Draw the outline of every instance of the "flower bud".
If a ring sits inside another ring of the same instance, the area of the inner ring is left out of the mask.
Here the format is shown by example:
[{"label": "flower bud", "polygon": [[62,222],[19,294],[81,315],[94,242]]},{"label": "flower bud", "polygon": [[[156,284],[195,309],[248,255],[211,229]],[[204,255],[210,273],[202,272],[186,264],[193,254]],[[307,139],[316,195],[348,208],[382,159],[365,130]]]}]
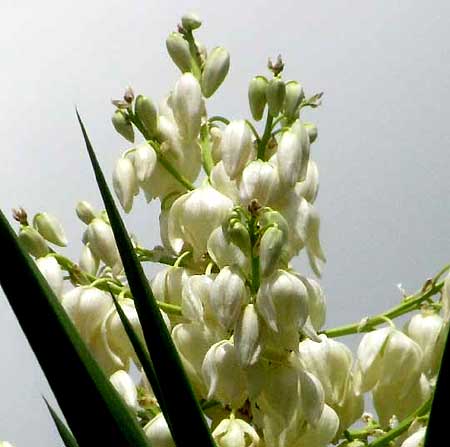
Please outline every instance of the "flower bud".
[{"label": "flower bud", "polygon": [[423,427],[408,437],[401,445],[401,447],[423,447],[425,439],[426,431],[427,427]]},{"label": "flower bud", "polygon": [[154,104],[151,99],[143,95],[139,95],[136,99],[135,104],[135,113],[149,134],[151,136],[155,135],[157,130],[157,110]]},{"label": "flower bud", "polygon": [[253,118],[257,121],[261,120],[267,102],[266,95],[266,91],[268,84],[268,80],[263,76],[256,76],[251,80],[249,84],[248,95],[248,99],[250,108]]},{"label": "flower bud", "polygon": [[289,130],[283,133],[279,143],[276,155],[277,162],[280,180],[283,185],[287,188],[291,188],[294,187],[300,176],[300,174],[303,168],[302,163],[304,149],[297,134]]},{"label": "flower bud", "polygon": [[181,20],[183,28],[187,31],[191,31],[197,29],[201,26],[202,22],[199,16],[192,12],[190,12],[183,15]]},{"label": "flower bud", "polygon": [[109,379],[111,383],[115,389],[120,395],[123,399],[126,405],[133,411],[137,411],[139,406],[136,386],[130,376],[126,371],[122,370],[117,370]]},{"label": "flower bud", "polygon": [[292,121],[295,117],[296,112],[301,102],[304,97],[304,94],[302,86],[299,82],[295,81],[288,81],[285,86],[286,90],[286,94],[283,109],[284,109],[284,113],[288,120]]},{"label": "flower bud", "polygon": [[126,139],[132,143],[134,142],[134,131],[133,126],[126,115],[120,110],[116,110],[112,117],[112,123],[116,131]]},{"label": "flower bud", "polygon": [[266,97],[269,110],[269,113],[274,117],[278,116],[283,106],[285,98],[286,90],[285,84],[280,77],[275,77],[269,81],[266,91]]},{"label": "flower bud", "polygon": [[256,309],[270,329],[278,334],[280,347],[289,350],[297,350],[298,346],[299,336],[298,332],[305,322],[308,315],[307,291],[304,285],[297,277],[283,270],[277,270],[269,277],[262,281],[256,300]]},{"label": "flower bud", "polygon": [[214,94],[214,93],[223,82],[228,72],[230,64],[230,57],[228,51],[222,47],[215,47],[207,57],[205,63],[202,74],[201,85],[203,94],[207,99]]},{"label": "flower bud", "polygon": [[83,245],[82,251],[79,262],[79,267],[84,271],[92,275],[96,275],[99,265],[99,258],[95,256],[90,248],[90,244],[88,243],[85,245]]},{"label": "flower bud", "polygon": [[67,240],[63,229],[61,225],[58,220],[54,217],[45,212],[34,215],[33,225],[40,234],[48,241],[56,245],[63,247],[67,246]]},{"label": "flower bud", "polygon": [[223,195],[210,186],[205,185],[183,195],[174,202],[169,212],[168,231],[169,240],[173,249],[176,253],[180,253],[185,243],[188,243],[193,249],[194,258],[197,259],[206,252],[208,239],[214,229],[222,224],[233,204],[229,198]]},{"label": "flower bud", "polygon": [[182,294],[183,286],[191,275],[190,271],[181,267],[172,267],[172,266],[157,273],[151,283],[152,290],[157,300],[163,302],[180,306],[182,301]]},{"label": "flower bud", "polygon": [[136,149],[133,155],[133,163],[136,176],[139,182],[145,182],[149,180],[155,169],[157,162],[157,156],[154,149],[147,143],[142,143],[136,147]]},{"label": "flower bud", "polygon": [[227,232],[231,241],[245,253],[249,253],[251,248],[250,236],[247,228],[241,221],[231,220],[227,226]]},{"label": "flower bud", "polygon": [[177,447],[172,437],[170,430],[164,417],[163,413],[160,413],[156,416],[145,425],[143,429],[147,437],[150,441],[152,447]]},{"label": "flower bud", "polygon": [[364,392],[368,391],[376,386],[390,386],[395,387],[397,398],[402,399],[416,381],[420,375],[422,367],[422,351],[419,345],[400,331],[391,327],[376,330],[365,335],[362,339],[358,348],[357,355],[357,385],[360,391]]},{"label": "flower bud", "polygon": [[113,184],[114,190],[125,212],[129,213],[132,207],[134,197],[138,191],[138,186],[136,174],[132,163],[129,158],[119,158],[117,161],[113,174]]},{"label": "flower bud", "polygon": [[221,147],[221,155],[226,173],[227,173],[232,180],[239,176],[248,160],[253,149],[253,139],[251,131],[244,119],[239,121],[232,121],[225,129],[222,134]]},{"label": "flower bud", "polygon": [[79,332],[84,341],[89,344],[98,334],[103,321],[109,312],[113,307],[113,303],[111,298],[108,294],[93,287],[77,287],[63,294],[62,303],[64,308]]},{"label": "flower bud", "polygon": [[207,242],[207,247],[208,253],[215,263],[221,268],[236,265],[246,274],[250,271],[250,261],[245,251],[244,251],[232,242],[228,233],[224,231],[223,226],[218,226],[211,234]]},{"label": "flower bud", "polygon": [[111,226],[103,220],[99,218],[95,218],[88,226],[87,231],[87,237],[90,244],[90,248],[96,257],[100,258],[105,264],[113,268],[113,270],[117,275],[122,269],[122,265],[119,253],[115,241]]},{"label": "flower bud", "polygon": [[224,267],[219,273],[214,280],[210,294],[210,303],[214,316],[225,329],[229,331],[233,328],[241,312],[242,306],[248,302],[249,296],[245,283],[245,279],[239,271],[233,267]]},{"label": "flower bud", "polygon": [[279,196],[281,189],[277,169],[269,162],[265,162],[261,160],[256,160],[249,163],[242,172],[242,176],[239,181],[239,193],[241,200],[244,205],[248,205],[255,198],[261,206],[266,205]]},{"label": "flower bud", "polygon": [[260,272],[263,277],[271,275],[278,267],[283,248],[287,240],[283,232],[276,226],[272,226],[265,231],[261,239],[259,251],[260,259]]},{"label": "flower bud", "polygon": [[295,189],[297,193],[310,203],[313,204],[317,196],[319,187],[319,177],[317,165],[313,160],[309,160],[306,174],[306,178],[302,181],[296,184]]},{"label": "flower bud", "polygon": [[79,201],[76,207],[76,213],[79,219],[84,223],[88,225],[95,217],[95,211],[91,204],[86,201]]},{"label": "flower bud", "polygon": [[204,103],[200,86],[196,78],[190,73],[184,73],[176,83],[171,98],[174,117],[179,129],[181,136],[190,142],[197,137],[199,133],[201,124],[201,119],[204,109]]},{"label": "flower bud", "polygon": [[260,439],[257,433],[253,427],[243,420],[234,418],[223,419],[218,425],[213,432],[212,435],[218,447],[258,447],[260,444]]},{"label": "flower bud", "polygon": [[56,259],[52,256],[44,256],[46,257],[41,257],[36,260],[37,265],[41,273],[44,277],[52,289],[55,295],[59,298],[63,290],[64,280],[63,276],[63,272],[59,264]]},{"label": "flower bud", "polygon": [[241,313],[236,325],[234,335],[234,340],[238,361],[242,368],[246,368],[255,364],[258,360],[261,353],[260,334],[260,327],[258,315],[253,304],[248,304]]},{"label": "flower bud", "polygon": [[445,344],[447,330],[443,318],[435,312],[431,310],[423,310],[422,312],[413,316],[408,323],[406,327],[406,334],[422,348],[423,354],[423,372],[430,378],[434,376],[438,373]]},{"label": "flower bud", "polygon": [[37,258],[45,256],[49,253],[49,248],[45,240],[38,231],[30,226],[22,226],[19,232],[18,238],[23,247],[33,256]]},{"label": "flower bud", "polygon": [[186,41],[180,33],[176,32],[172,32],[166,39],[166,47],[169,54],[172,60],[183,73],[191,71],[191,56],[188,42]]},{"label": "flower bud", "polygon": [[202,372],[208,391],[208,399],[215,397],[219,400],[235,409],[241,408],[247,397],[246,378],[238,363],[235,349],[232,343],[227,340],[223,340],[211,346],[206,354],[202,366]]},{"label": "flower bud", "polygon": [[307,131],[310,143],[312,143],[317,140],[318,132],[317,126],[313,123],[309,122],[306,122],[305,121],[304,126]]}]

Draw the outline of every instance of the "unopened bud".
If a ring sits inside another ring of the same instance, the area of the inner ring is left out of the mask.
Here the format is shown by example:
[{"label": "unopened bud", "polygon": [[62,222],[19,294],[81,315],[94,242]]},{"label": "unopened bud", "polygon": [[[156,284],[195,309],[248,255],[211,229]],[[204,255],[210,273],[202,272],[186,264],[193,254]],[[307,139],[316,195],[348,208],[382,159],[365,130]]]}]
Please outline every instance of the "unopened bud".
[{"label": "unopened bud", "polygon": [[138,191],[138,186],[136,174],[132,163],[129,158],[120,158],[117,162],[113,174],[113,186],[116,194],[125,212],[128,213],[132,207],[134,197]]},{"label": "unopened bud", "polygon": [[276,155],[278,166],[278,170],[281,183],[287,187],[293,187],[299,179],[302,170],[306,171],[302,164],[303,158],[303,147],[300,139],[297,133],[291,130],[288,130],[282,134],[278,147]]},{"label": "unopened bud", "polygon": [[33,220],[33,225],[44,238],[48,241],[56,245],[63,247],[67,245],[67,240],[63,229],[61,225],[58,220],[54,217],[45,212],[43,213],[36,214]]},{"label": "unopened bud", "polygon": [[274,272],[278,267],[278,265],[286,239],[283,233],[279,228],[272,226],[263,233],[260,244],[260,269],[262,277],[268,276]]},{"label": "unopened bud", "polygon": [[289,121],[294,121],[297,110],[301,102],[304,97],[303,89],[300,83],[296,81],[290,81],[286,83],[286,94],[284,104],[284,113]]},{"label": "unopened bud", "polygon": [[241,222],[239,221],[230,222],[228,230],[229,236],[232,242],[241,249],[244,253],[248,253],[250,246],[250,238],[247,227]]},{"label": "unopened bud", "polygon": [[157,110],[154,104],[151,99],[143,95],[139,95],[136,100],[135,105],[135,112],[137,116],[148,132],[150,136],[156,135],[157,127]]},{"label": "unopened bud", "polygon": [[192,12],[183,15],[181,20],[183,28],[188,31],[194,30],[200,27],[202,23],[200,17],[196,14]]},{"label": "unopened bud", "polygon": [[83,245],[82,251],[79,262],[79,267],[84,271],[92,275],[96,275],[99,265],[99,257],[95,256],[90,247],[89,243],[85,244],[87,245]]},{"label": "unopened bud", "polygon": [[133,155],[133,162],[136,175],[139,182],[146,182],[150,178],[154,171],[156,167],[157,161],[157,156],[155,150],[147,143],[142,143],[136,147],[136,149]]},{"label": "unopened bud", "polygon": [[96,216],[95,211],[91,204],[86,201],[79,201],[76,207],[76,213],[79,219],[84,223],[88,225]]},{"label": "unopened bud", "polygon": [[208,98],[213,95],[213,94],[223,82],[228,72],[230,64],[230,57],[228,51],[222,47],[215,47],[207,57],[206,60],[202,75],[201,82],[202,91],[205,97]]},{"label": "unopened bud", "polygon": [[286,89],[285,85],[281,78],[276,77],[270,80],[266,90],[266,97],[269,109],[269,113],[274,117],[278,116],[282,108],[285,99]]},{"label": "unopened bud", "polygon": [[238,361],[243,369],[255,364],[258,360],[261,353],[260,334],[260,328],[259,317],[253,304],[248,304],[241,313],[241,314],[237,322],[234,334],[234,340]]},{"label": "unopened bud", "polygon": [[135,384],[130,376],[125,370],[119,370],[112,374],[109,380],[115,389],[120,395],[126,404],[132,411],[136,411],[138,408],[138,401],[137,390]]},{"label": "unopened bud", "polygon": [[188,42],[185,40],[181,34],[177,32],[172,32],[166,40],[166,47],[169,54],[172,60],[183,73],[191,71],[191,56]]},{"label": "unopened bud", "polygon": [[39,257],[36,262],[39,269],[41,273],[44,277],[50,286],[57,297],[60,297],[63,289],[63,282],[64,282],[62,269],[56,259],[52,256]]},{"label": "unopened bud", "polygon": [[133,143],[134,141],[134,132],[133,127],[131,123],[125,114],[120,110],[116,110],[112,117],[112,123],[116,131],[126,139]]},{"label": "unopened bud", "polygon": [[312,143],[316,140],[318,135],[318,131],[317,126],[313,123],[309,122],[305,122],[304,125],[304,126],[307,131],[310,143]]},{"label": "unopened bud", "polygon": [[249,84],[248,95],[248,99],[251,112],[252,115],[255,120],[258,121],[262,118],[267,101],[266,96],[266,91],[268,84],[268,80],[263,76],[256,76],[251,80]]},{"label": "unopened bud", "polygon": [[301,147],[301,156],[300,167],[297,181],[303,181],[306,176],[310,154],[310,144],[309,135],[307,130],[304,125],[300,120],[296,120],[292,126],[291,129],[292,132],[296,133],[300,141]]}]

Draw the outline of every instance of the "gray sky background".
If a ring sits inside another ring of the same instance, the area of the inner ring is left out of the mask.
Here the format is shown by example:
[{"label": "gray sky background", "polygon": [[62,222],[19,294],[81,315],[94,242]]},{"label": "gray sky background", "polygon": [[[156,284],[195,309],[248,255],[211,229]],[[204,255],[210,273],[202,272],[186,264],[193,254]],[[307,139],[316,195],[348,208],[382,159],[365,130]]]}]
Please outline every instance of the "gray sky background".
[{"label": "gray sky background", "polygon": [[[8,215],[12,207],[23,206],[32,214],[46,210],[60,218],[72,243],[65,252],[77,260],[81,247],[80,238],[82,227],[73,210],[80,198],[101,206],[74,113],[74,105],[78,104],[106,173],[110,176],[114,161],[128,145],[112,130],[110,98],[119,98],[128,82],[138,91],[158,100],[171,88],[179,73],[166,54],[164,40],[186,10],[196,10],[205,22],[198,36],[209,48],[223,44],[231,53],[231,71],[221,90],[209,103],[210,114],[220,113],[233,118],[248,117],[247,86],[250,77],[266,72],[266,58],[281,53],[286,61],[285,78],[300,79],[309,93],[325,91],[323,106],[308,115],[319,127],[319,140],[313,147],[313,157],[318,163],[321,176],[321,188],[317,204],[322,220],[322,239],[328,258],[322,282],[328,297],[328,327],[358,320],[397,303],[400,297],[396,284],[400,282],[410,292],[450,260],[449,247],[450,85],[449,2],[435,0],[432,4],[421,1],[258,1],[131,1],[1,0],[0,50],[2,57],[0,76],[2,107],[0,113],[1,157],[0,206]],[[31,445],[38,447],[62,445],[40,397],[52,395],[33,355],[2,293],[0,299],[0,437],[20,447]],[[127,223],[146,245],[158,244],[157,203],[147,206],[141,196]],[[302,256],[295,266],[308,273]]]}]

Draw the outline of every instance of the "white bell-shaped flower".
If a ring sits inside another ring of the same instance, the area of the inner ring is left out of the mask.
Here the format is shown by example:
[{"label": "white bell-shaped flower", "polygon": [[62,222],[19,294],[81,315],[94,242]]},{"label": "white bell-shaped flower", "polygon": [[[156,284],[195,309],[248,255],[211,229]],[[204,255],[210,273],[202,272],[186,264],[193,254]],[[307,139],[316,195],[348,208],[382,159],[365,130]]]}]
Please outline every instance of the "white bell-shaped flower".
[{"label": "white bell-shaped flower", "polygon": [[265,162],[261,160],[256,160],[251,162],[245,167],[239,180],[239,194],[243,205],[248,205],[252,199],[256,199],[261,206],[268,205],[279,196],[281,191],[279,177],[277,168],[270,162]]},{"label": "white bell-shaped flower", "polygon": [[426,427],[423,427],[411,435],[406,439],[404,441],[401,445],[401,447],[423,447],[426,433]]},{"label": "white bell-shaped flower", "polygon": [[299,174],[297,180],[300,182],[304,181],[307,173],[308,164],[310,155],[310,141],[307,129],[306,128],[301,120],[297,119],[291,127],[291,131],[297,134],[301,144],[302,149],[301,152],[301,157]]},{"label": "white bell-shaped flower", "polygon": [[96,213],[93,207],[89,202],[85,201],[81,201],[77,203],[76,209],[76,213],[79,219],[84,223],[88,225],[96,216]]},{"label": "white bell-shaped flower", "polygon": [[90,245],[90,248],[96,257],[100,258],[104,263],[112,268],[115,274],[119,273],[122,269],[122,264],[111,226],[102,219],[98,218],[94,218],[88,226],[86,234]]},{"label": "white bell-shaped flower", "polygon": [[325,404],[321,415],[315,426],[308,426],[304,434],[299,437],[297,447],[325,447],[334,439],[339,427],[339,418],[335,411],[329,406]]},{"label": "white bell-shaped flower", "polygon": [[289,130],[282,133],[276,154],[277,165],[281,184],[286,188],[290,188],[294,187],[298,180],[302,169],[306,171],[302,166],[302,160],[303,156],[302,152],[304,148],[300,139],[296,132]]},{"label": "white bell-shaped flower", "polygon": [[113,172],[113,187],[116,194],[122,207],[126,213],[129,213],[132,207],[134,197],[138,192],[138,183],[136,173],[133,164],[129,158],[125,157],[122,157],[117,160],[115,168]]},{"label": "white bell-shaped flower", "polygon": [[210,182],[213,187],[220,192],[231,199],[235,204],[239,204],[239,192],[236,180],[232,180],[227,173],[225,169],[223,161],[220,161],[212,168],[210,176]]},{"label": "white bell-shaped flower", "polygon": [[152,447],[177,447],[172,437],[170,430],[166,421],[163,414],[164,413],[160,413],[152,419],[145,425],[143,429],[147,438],[148,438],[150,442]]},{"label": "white bell-shaped flower", "polygon": [[317,331],[321,329],[325,323],[326,317],[326,306],[324,292],[321,286],[316,280],[297,275],[306,287],[308,295],[308,303],[309,317],[313,327]]},{"label": "white bell-shaped flower", "polygon": [[208,389],[207,399],[215,397],[221,402],[230,406],[235,409],[241,408],[247,397],[246,375],[239,365],[234,345],[229,340],[223,340],[211,346],[204,358],[202,366],[202,372],[205,383]]},{"label": "white bell-shaped flower", "polygon": [[44,212],[35,215],[33,220],[33,224],[37,231],[48,241],[56,245],[63,247],[67,246],[67,239],[63,228],[59,221],[53,216],[48,213]]},{"label": "white bell-shaped flower", "polygon": [[97,334],[104,320],[113,306],[112,298],[106,293],[94,287],[77,287],[65,293],[62,299],[62,304],[64,308],[82,337],[86,343],[90,343]]},{"label": "white bell-shaped flower", "polygon": [[129,374],[123,370],[119,370],[110,376],[110,381],[115,389],[120,395],[123,399],[127,406],[133,411],[137,411],[139,407],[138,400],[137,388]]},{"label": "white bell-shaped flower", "polygon": [[181,307],[183,316],[191,321],[202,322],[207,319],[211,319],[212,315],[210,303],[210,295],[213,284],[213,277],[206,275],[193,275],[188,278],[185,283],[182,290],[182,298]]},{"label": "white bell-shaped flower", "polygon": [[242,249],[232,242],[226,232],[224,231],[223,226],[219,226],[212,232],[207,242],[207,247],[208,253],[213,260],[221,269],[227,266],[238,266],[244,274],[248,274],[250,270],[250,259],[247,253]]},{"label": "white bell-shaped flower", "polygon": [[419,345],[406,335],[400,331],[391,327],[376,330],[365,335],[362,339],[358,348],[357,355],[357,373],[356,377],[359,388],[361,392],[366,392],[373,388],[377,385],[382,386],[396,386],[396,394],[399,399],[403,398],[413,384],[417,381],[422,369],[422,361],[423,355],[422,350]]},{"label": "white bell-shaped flower", "polygon": [[203,361],[206,354],[210,347],[220,339],[204,324],[195,322],[189,323],[182,323],[175,326],[172,332],[172,337],[190,381],[199,396],[206,397],[208,391],[203,379],[202,368]]},{"label": "white bell-shaped flower", "polygon": [[301,281],[295,276],[283,270],[277,270],[269,277],[262,282],[257,295],[256,306],[258,312],[270,329],[279,335],[279,343],[282,348],[289,350],[298,350],[299,331],[305,322],[308,316],[308,303],[307,290]]},{"label": "white bell-shaped flower", "polygon": [[171,245],[173,249],[176,253],[180,253],[184,247],[185,243],[193,249],[193,254],[195,259],[199,259],[207,250],[207,242],[213,230],[223,223],[234,203],[229,198],[220,193],[209,185],[205,185],[182,196],[175,201],[169,213],[168,230],[168,234]]},{"label": "white bell-shaped flower", "polygon": [[344,344],[328,338],[326,335],[322,334],[318,336],[322,342],[319,343],[309,340],[302,341],[299,346],[299,356],[302,363],[306,370],[310,372],[320,380],[325,394],[325,401],[332,406],[340,403],[344,399],[350,374],[352,369],[353,359],[352,353]]},{"label": "white bell-shaped flower", "polygon": [[258,360],[261,353],[260,334],[260,328],[259,317],[253,304],[247,304],[241,313],[236,325],[234,335],[234,343],[236,350],[238,361],[242,368],[246,368],[255,364]]},{"label": "white bell-shaped flower", "polygon": [[99,257],[95,256],[90,247],[90,242],[82,246],[82,251],[79,262],[79,266],[81,270],[88,273],[92,275],[96,275],[99,265]]},{"label": "white bell-shaped flower", "polygon": [[260,447],[260,439],[255,429],[243,420],[232,417],[229,419],[223,419],[213,431],[212,435],[218,447]]},{"label": "white bell-shaped flower", "polygon": [[185,283],[192,274],[187,268],[170,266],[156,274],[151,283],[151,287],[155,297],[159,301],[180,306],[182,301],[182,291]]},{"label": "white bell-shaped flower", "polygon": [[411,414],[427,400],[431,394],[431,387],[427,377],[423,374],[416,379],[416,381],[409,388],[407,393],[399,394],[397,384],[382,383],[377,385],[372,391],[374,405],[377,412],[378,418],[382,426],[387,426],[390,419],[395,415],[400,420],[402,420]]},{"label": "white bell-shaped flower", "polygon": [[139,182],[144,182],[148,180],[151,176],[155,168],[157,161],[157,156],[155,151],[149,144],[145,142],[137,146],[133,154],[133,163],[136,176]]},{"label": "white bell-shaped flower", "polygon": [[229,122],[229,123],[223,132],[221,144],[221,156],[225,170],[230,179],[235,179],[243,170],[253,150],[253,138],[252,133],[247,123],[243,120]]},{"label": "white bell-shaped flower", "polygon": [[423,354],[423,372],[430,378],[434,376],[438,373],[443,352],[445,345],[446,336],[448,328],[446,328],[444,320],[441,316],[434,311],[425,309],[412,317],[406,326],[405,333],[422,348]]},{"label": "white bell-shaped flower", "polygon": [[249,301],[249,293],[245,284],[245,279],[238,269],[226,266],[221,270],[214,280],[210,293],[210,303],[211,309],[215,317],[225,330],[230,331],[234,326],[241,312],[242,307]]},{"label": "white bell-shaped flower", "polygon": [[318,193],[319,187],[319,176],[317,164],[313,160],[309,160],[305,179],[302,181],[296,184],[295,188],[296,192],[306,200],[312,204],[314,203]]},{"label": "white bell-shaped flower", "polygon": [[41,257],[36,260],[36,263],[41,273],[44,277],[57,297],[60,298],[63,291],[64,281],[64,277],[63,272],[59,264],[56,259],[52,256],[44,256],[46,257]]},{"label": "white bell-shaped flower", "polygon": [[175,120],[178,126],[181,136],[189,141],[191,141],[197,137],[200,131],[201,119],[204,109],[204,101],[202,95],[200,84],[192,73],[184,73],[176,83],[171,96],[171,104]]}]

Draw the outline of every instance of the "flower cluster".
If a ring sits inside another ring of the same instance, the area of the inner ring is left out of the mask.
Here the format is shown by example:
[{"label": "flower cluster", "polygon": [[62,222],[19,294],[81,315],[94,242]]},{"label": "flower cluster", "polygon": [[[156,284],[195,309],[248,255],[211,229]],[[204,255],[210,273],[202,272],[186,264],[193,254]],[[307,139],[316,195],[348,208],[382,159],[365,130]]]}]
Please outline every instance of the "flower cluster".
[{"label": "flower cluster", "polygon": [[[408,297],[400,304],[398,315],[418,309],[401,331],[387,317],[363,320],[353,332],[368,332],[362,339],[355,358],[348,346],[333,339],[341,331],[323,331],[326,314],[325,295],[318,281],[293,270],[291,260],[304,249],[313,273],[319,278],[326,258],[319,239],[320,219],[314,205],[318,191],[318,169],[310,151],[318,136],[317,127],[303,118],[304,109],[319,106],[321,94],[306,98],[302,83],[282,79],[284,65],[281,58],[269,63],[270,77],[259,75],[250,80],[248,93],[249,109],[255,122],[267,117],[262,135],[248,119],[230,120],[208,115],[206,103],[224,81],[230,66],[229,52],[219,46],[208,52],[192,32],[202,24],[196,15],[188,14],[166,41],[168,53],[182,73],[171,92],[156,106],[151,99],[127,89],[122,100],[113,101],[116,108],[112,120],[114,127],[131,145],[116,162],[112,181],[117,197],[125,212],[131,212],[135,197],[142,191],[147,201],[158,198],[162,204],[159,220],[162,245],[150,251],[134,243],[139,259],[169,264],[151,280],[152,289],[198,399],[210,421],[214,439],[220,447],[320,447],[344,439],[343,445],[367,445],[369,438],[382,436],[424,404],[431,397],[448,328],[450,301],[450,279],[438,287],[436,281],[428,286],[444,290],[441,304],[429,299],[425,305]],[[67,242],[59,222],[47,213],[36,214],[31,227],[23,210],[16,211],[15,217],[22,225],[18,236],[31,254],[96,359],[111,378],[111,382],[140,421],[153,446],[175,446],[145,375],[137,387],[128,373],[132,362],[140,367],[108,291],[113,292],[138,335],[142,334],[139,321],[123,275],[123,267],[106,214],[81,201],[75,211],[85,226],[80,263],[75,264],[49,248],[48,243],[64,246]],[[367,428],[353,434],[348,428],[364,414],[364,396],[371,391],[379,420],[364,415]],[[423,420],[411,426],[403,447],[418,446],[424,435]],[[73,287],[64,289],[63,270],[68,271]],[[142,133],[143,141],[135,143],[136,132]]]}]

